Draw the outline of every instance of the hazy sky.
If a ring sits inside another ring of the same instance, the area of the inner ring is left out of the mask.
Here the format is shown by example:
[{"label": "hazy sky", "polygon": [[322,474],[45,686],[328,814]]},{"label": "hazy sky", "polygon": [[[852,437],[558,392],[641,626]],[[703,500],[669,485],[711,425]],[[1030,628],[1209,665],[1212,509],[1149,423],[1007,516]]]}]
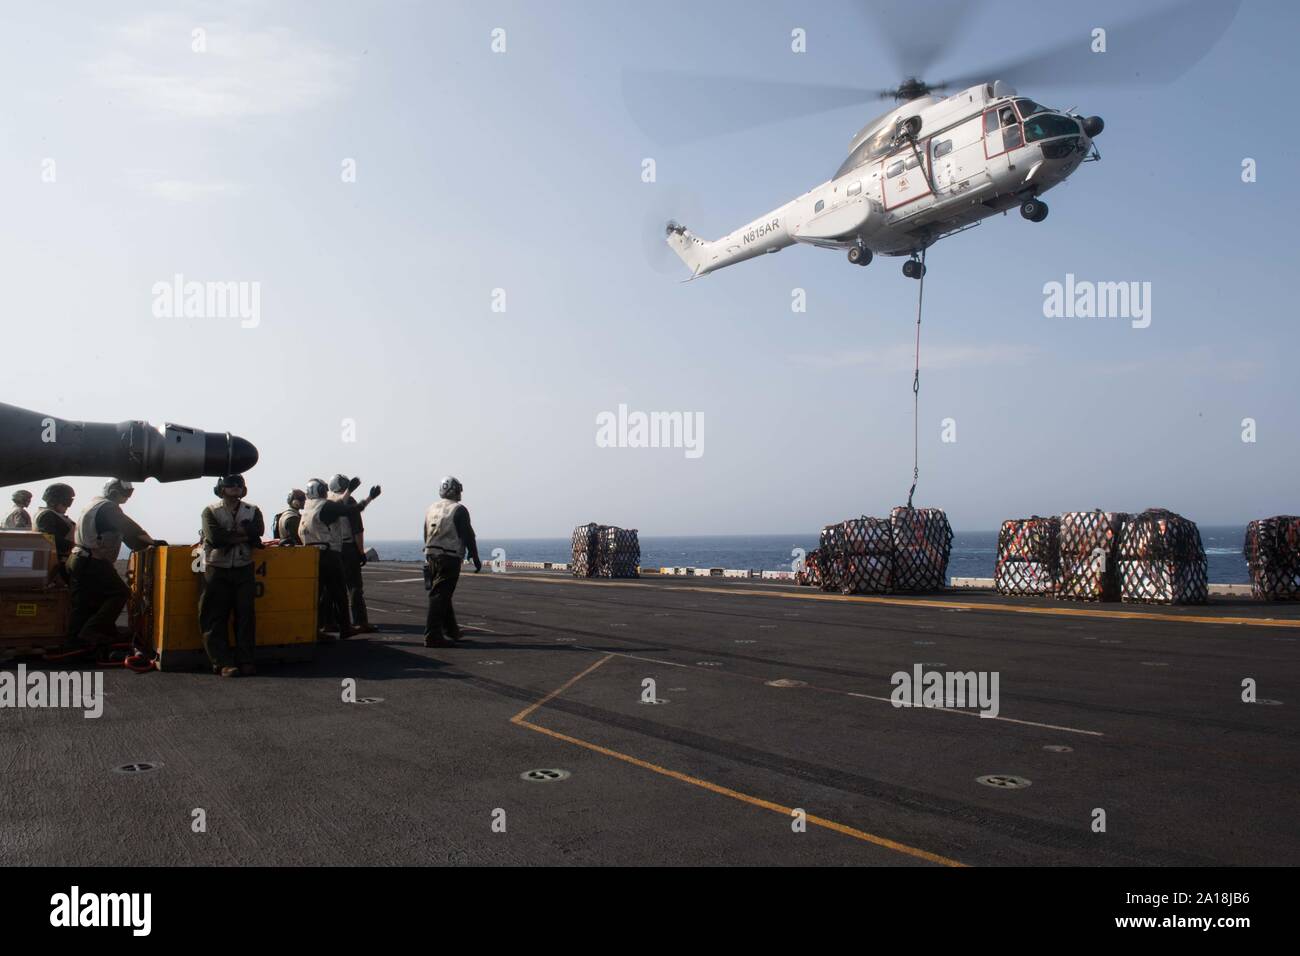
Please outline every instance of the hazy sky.
[{"label": "hazy sky", "polygon": [[[623,70],[653,67],[871,87],[899,81],[857,3],[116,3],[6,4],[0,19],[0,178],[6,315],[0,400],[74,419],[171,421],[244,435],[261,449],[249,499],[274,514],[289,487],[342,470],[386,488],[366,518],[372,538],[412,538],[442,474],[456,473],[482,536],[561,536],[588,519],[638,528],[645,534],[809,531],[856,513],[880,514],[905,500],[912,469],[911,369],[916,287],[890,258],[856,269],[840,253],[799,246],[688,284],[657,240],[669,214],[712,239],[827,179],[844,158],[850,136],[886,104],[844,108],[678,147],[653,143],[631,119],[620,86]],[[1160,89],[1020,89],[1043,102],[1103,115],[1102,157],[1046,196],[1052,215],[1041,225],[1001,216],[931,249],[923,340],[920,504],[946,507],[957,529],[989,528],[1008,517],[1081,508],[1168,506],[1208,525],[1297,510],[1297,217],[1299,134],[1285,101],[1297,84],[1295,4],[1248,1],[1220,45],[1180,81]],[[937,72],[962,72],[1123,19],[1132,3],[991,5],[976,16]],[[1043,317],[1043,284],[1070,274],[1086,280],[1151,282],[1152,323]],[[180,273],[188,279],[260,282],[260,322],[155,317],[152,287]],[[703,451],[596,447],[596,416],[618,408],[703,414]],[[193,536],[211,481],[143,485],[128,508],[153,534],[179,541]],[[79,512],[101,481],[76,477]],[[1258,183],[1241,182],[1242,158],[1258,160]],[[807,54],[790,52],[792,28],[807,30]],[[941,443],[941,420],[955,418],[957,442]],[[791,312],[793,288],[806,289],[807,313]],[[644,158],[656,159],[658,182],[640,181]],[[1257,420],[1257,442],[1240,440],[1245,417]],[[493,28],[505,29],[506,53],[491,51]],[[493,289],[505,290],[505,312],[493,312]]]}]

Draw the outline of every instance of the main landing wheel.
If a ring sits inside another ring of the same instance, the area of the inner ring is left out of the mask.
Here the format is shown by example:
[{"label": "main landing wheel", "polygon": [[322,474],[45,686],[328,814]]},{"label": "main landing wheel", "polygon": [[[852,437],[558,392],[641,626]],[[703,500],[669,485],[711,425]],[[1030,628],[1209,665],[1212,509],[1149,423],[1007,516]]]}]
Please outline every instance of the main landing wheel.
[{"label": "main landing wheel", "polygon": [[920,279],[925,273],[925,267],[920,261],[909,259],[903,263],[902,270],[904,275],[909,278],[916,279]]},{"label": "main landing wheel", "polygon": [[872,260],[872,252],[864,246],[853,246],[848,251],[847,257],[850,263],[861,266],[867,266]]},{"label": "main landing wheel", "polygon": [[1023,217],[1032,222],[1041,222],[1047,217],[1049,210],[1047,204],[1037,199],[1031,199],[1026,201],[1021,205],[1020,210]]}]

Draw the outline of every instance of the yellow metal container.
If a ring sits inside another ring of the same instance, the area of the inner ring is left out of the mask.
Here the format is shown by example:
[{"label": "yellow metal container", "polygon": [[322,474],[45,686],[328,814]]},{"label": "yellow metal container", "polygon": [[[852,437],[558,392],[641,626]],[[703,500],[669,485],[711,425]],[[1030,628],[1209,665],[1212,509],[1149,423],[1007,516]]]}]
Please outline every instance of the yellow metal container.
[{"label": "yellow metal container", "polygon": [[[130,576],[133,594],[133,611],[143,617],[143,629],[159,654],[159,670],[203,669],[208,666],[198,622],[198,602],[202,581],[196,547],[163,546],[132,557]],[[256,658],[258,662],[304,660],[313,657],[317,633],[317,600],[319,552],[309,546],[259,549],[254,554],[256,589]]]}]

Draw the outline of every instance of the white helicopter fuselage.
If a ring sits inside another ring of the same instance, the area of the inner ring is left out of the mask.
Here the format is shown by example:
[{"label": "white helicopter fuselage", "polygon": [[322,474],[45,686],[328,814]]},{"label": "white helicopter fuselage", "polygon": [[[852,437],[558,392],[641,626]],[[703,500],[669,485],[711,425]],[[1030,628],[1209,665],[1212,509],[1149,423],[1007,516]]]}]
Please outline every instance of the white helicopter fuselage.
[{"label": "white helicopter fuselage", "polygon": [[1085,126],[1095,121],[1094,135],[1100,131],[1100,121],[1050,111],[999,83],[973,87],[943,99],[927,95],[903,104],[864,127],[851,141],[849,157],[833,178],[717,240],[703,240],[675,222],[668,225],[667,241],[695,277],[799,243],[828,248],[861,250],[855,255],[914,255],[941,238],[1032,199],[1066,179],[1086,158],[1097,158]]}]

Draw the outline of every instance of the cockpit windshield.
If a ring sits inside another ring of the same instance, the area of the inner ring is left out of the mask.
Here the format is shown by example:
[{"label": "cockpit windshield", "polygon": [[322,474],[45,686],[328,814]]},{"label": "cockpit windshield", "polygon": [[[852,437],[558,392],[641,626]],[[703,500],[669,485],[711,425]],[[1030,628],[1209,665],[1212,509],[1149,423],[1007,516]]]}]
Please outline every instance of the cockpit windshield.
[{"label": "cockpit windshield", "polygon": [[1014,101],[1018,109],[1022,119],[1026,119],[1038,113],[1049,112],[1048,108],[1028,98],[1019,98]]},{"label": "cockpit windshield", "polygon": [[1048,138],[1070,135],[1079,135],[1080,127],[1077,121],[1069,117],[1052,113],[1042,113],[1024,122],[1026,143]]}]

